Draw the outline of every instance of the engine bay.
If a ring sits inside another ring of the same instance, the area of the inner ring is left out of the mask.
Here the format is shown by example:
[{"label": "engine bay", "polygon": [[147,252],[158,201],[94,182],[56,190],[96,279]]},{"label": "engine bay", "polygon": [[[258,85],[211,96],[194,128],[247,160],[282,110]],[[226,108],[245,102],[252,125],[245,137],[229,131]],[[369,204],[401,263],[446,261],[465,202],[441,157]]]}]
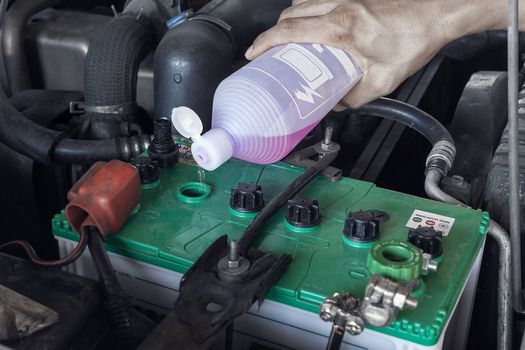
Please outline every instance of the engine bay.
[{"label": "engine bay", "polygon": [[[280,162],[258,165],[233,158],[212,172],[203,170],[192,157],[192,140],[177,134],[170,119],[174,107],[187,106],[199,114],[205,131],[210,129],[214,94],[222,80],[248,63],[243,54],[258,35],[275,24],[289,0],[131,0],[125,1],[3,0],[0,109],[1,208],[0,243],[0,347],[19,349],[464,349],[518,348],[525,326],[516,302],[516,275],[522,271],[510,266],[513,216],[509,214],[511,191],[509,157],[512,147],[508,117],[507,31],[493,31],[470,35],[448,44],[422,69],[416,72],[391,94],[356,109],[333,110]],[[519,137],[519,175],[525,175],[523,73],[518,74],[517,133]],[[520,54],[525,47],[524,36],[519,35]],[[520,213],[524,213],[525,203],[520,194]]]}]

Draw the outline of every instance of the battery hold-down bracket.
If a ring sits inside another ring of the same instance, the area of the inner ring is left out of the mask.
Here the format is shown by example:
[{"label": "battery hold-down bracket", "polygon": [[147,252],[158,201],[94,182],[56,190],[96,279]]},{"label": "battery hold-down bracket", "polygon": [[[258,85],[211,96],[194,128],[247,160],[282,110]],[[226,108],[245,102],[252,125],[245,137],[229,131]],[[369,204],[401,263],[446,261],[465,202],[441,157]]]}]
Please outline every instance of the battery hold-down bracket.
[{"label": "battery hold-down bracket", "polygon": [[[183,277],[180,286],[180,294],[173,309],[142,345],[139,349],[207,349],[225,327],[231,324],[234,319],[247,312],[250,307],[257,301],[261,304],[269,288],[282,276],[292,259],[290,255],[275,255],[268,253],[264,253],[255,248],[251,248],[241,257],[234,250],[238,248],[236,241],[228,246],[228,238],[225,234],[213,242]],[[225,273],[224,268],[228,266],[232,267],[230,273]]]}]

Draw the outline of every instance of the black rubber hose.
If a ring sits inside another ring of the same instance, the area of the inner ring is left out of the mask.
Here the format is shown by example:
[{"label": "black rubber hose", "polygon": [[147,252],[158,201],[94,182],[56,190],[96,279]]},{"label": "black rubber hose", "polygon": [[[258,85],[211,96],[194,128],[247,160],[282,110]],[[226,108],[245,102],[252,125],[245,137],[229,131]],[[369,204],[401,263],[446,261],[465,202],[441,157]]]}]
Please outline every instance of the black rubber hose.
[{"label": "black rubber hose", "polygon": [[392,120],[401,123],[415,130],[422,135],[433,145],[440,141],[447,141],[454,145],[453,138],[445,127],[436,119],[427,113],[416,107],[410,105],[403,102],[387,98],[380,98],[371,102],[352,112],[359,115],[374,116]]},{"label": "black rubber hose", "polygon": [[221,27],[206,20],[191,20],[183,23],[168,32],[160,42],[155,52],[154,59],[154,84],[155,106],[155,118],[163,118],[170,117],[172,108],[183,105],[193,109],[202,118],[205,131],[211,127],[211,114],[213,97],[215,90],[221,81],[227,76],[230,71],[234,57],[233,47],[230,38]]},{"label": "black rubber hose", "polygon": [[[124,138],[96,141],[67,139],[63,133],[43,127],[26,118],[11,104],[4,89],[0,87],[0,142],[17,152],[43,164],[52,165],[54,161],[60,161],[74,163],[87,163],[99,160],[122,159],[127,160],[143,151],[149,142],[147,134],[140,137]],[[0,29],[3,29],[7,0],[0,0]]]},{"label": "black rubber hose", "polygon": [[[91,129],[91,137],[98,139],[105,139],[120,136],[120,122],[132,120],[137,111],[136,99],[137,74],[141,62],[151,49],[153,38],[151,25],[146,17],[129,13],[125,13],[109,21],[99,30],[90,44],[85,63],[84,86],[85,105],[88,113],[88,119],[92,120]],[[98,110],[89,110],[93,107],[103,107]]]},{"label": "black rubber hose", "polygon": [[[455,40],[447,44],[441,51],[441,53],[448,57],[462,61],[473,59],[479,57],[479,55],[485,51],[492,50],[506,50],[507,42],[507,30],[495,30],[493,31],[489,31],[468,35]],[[525,32],[519,32],[519,46],[521,51],[525,46]]]},{"label": "black rubber hose", "polygon": [[103,140],[79,140],[67,138],[60,132],[43,127],[28,119],[14,108],[7,97],[4,90],[0,88],[0,141],[15,151],[41,163],[51,165],[55,160],[70,163],[88,163],[100,160],[120,159],[128,161],[133,157],[143,152],[149,144],[149,136],[145,135]]},{"label": "black rubber hose", "polygon": [[202,118],[205,132],[210,128],[213,96],[218,84],[231,73],[234,61],[254,39],[257,35],[277,22],[281,12],[291,4],[291,0],[213,0],[199,10],[194,17],[168,31],[161,41],[155,53],[154,63],[155,105],[155,118],[169,118],[174,107],[183,105],[193,109]]},{"label": "black rubber hose", "polygon": [[29,18],[34,14],[46,8],[58,5],[63,0],[18,0],[13,3],[9,10],[3,27],[2,42],[2,47],[4,58],[7,79],[9,86],[10,94],[13,95],[17,93],[31,88],[31,83],[27,60],[24,43],[24,28]]}]

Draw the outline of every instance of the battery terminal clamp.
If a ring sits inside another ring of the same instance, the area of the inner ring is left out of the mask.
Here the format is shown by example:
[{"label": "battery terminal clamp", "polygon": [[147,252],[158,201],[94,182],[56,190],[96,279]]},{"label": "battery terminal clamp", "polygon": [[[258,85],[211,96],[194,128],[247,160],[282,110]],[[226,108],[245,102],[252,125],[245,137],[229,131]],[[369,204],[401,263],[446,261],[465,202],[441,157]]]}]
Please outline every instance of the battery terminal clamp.
[{"label": "battery terminal clamp", "polygon": [[102,236],[106,237],[110,234],[118,231],[124,224],[140,200],[141,189],[140,178],[137,169],[131,165],[117,160],[113,160],[109,162],[97,162],[87,171],[71,189],[67,195],[69,202],[65,209],[65,215],[74,231],[79,232],[89,226],[95,226]]}]

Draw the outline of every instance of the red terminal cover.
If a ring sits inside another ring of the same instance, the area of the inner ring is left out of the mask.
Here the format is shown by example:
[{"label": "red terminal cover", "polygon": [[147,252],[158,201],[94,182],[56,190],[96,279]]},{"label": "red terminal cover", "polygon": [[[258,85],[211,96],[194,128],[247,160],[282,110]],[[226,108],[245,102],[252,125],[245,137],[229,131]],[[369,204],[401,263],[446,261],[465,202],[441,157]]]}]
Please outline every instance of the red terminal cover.
[{"label": "red terminal cover", "polygon": [[119,230],[124,224],[140,200],[140,178],[137,169],[130,164],[117,160],[113,160],[109,162],[97,162],[75,183],[67,195],[69,202],[65,209],[65,214],[69,223],[77,233],[87,226],[96,226],[104,237]]}]

